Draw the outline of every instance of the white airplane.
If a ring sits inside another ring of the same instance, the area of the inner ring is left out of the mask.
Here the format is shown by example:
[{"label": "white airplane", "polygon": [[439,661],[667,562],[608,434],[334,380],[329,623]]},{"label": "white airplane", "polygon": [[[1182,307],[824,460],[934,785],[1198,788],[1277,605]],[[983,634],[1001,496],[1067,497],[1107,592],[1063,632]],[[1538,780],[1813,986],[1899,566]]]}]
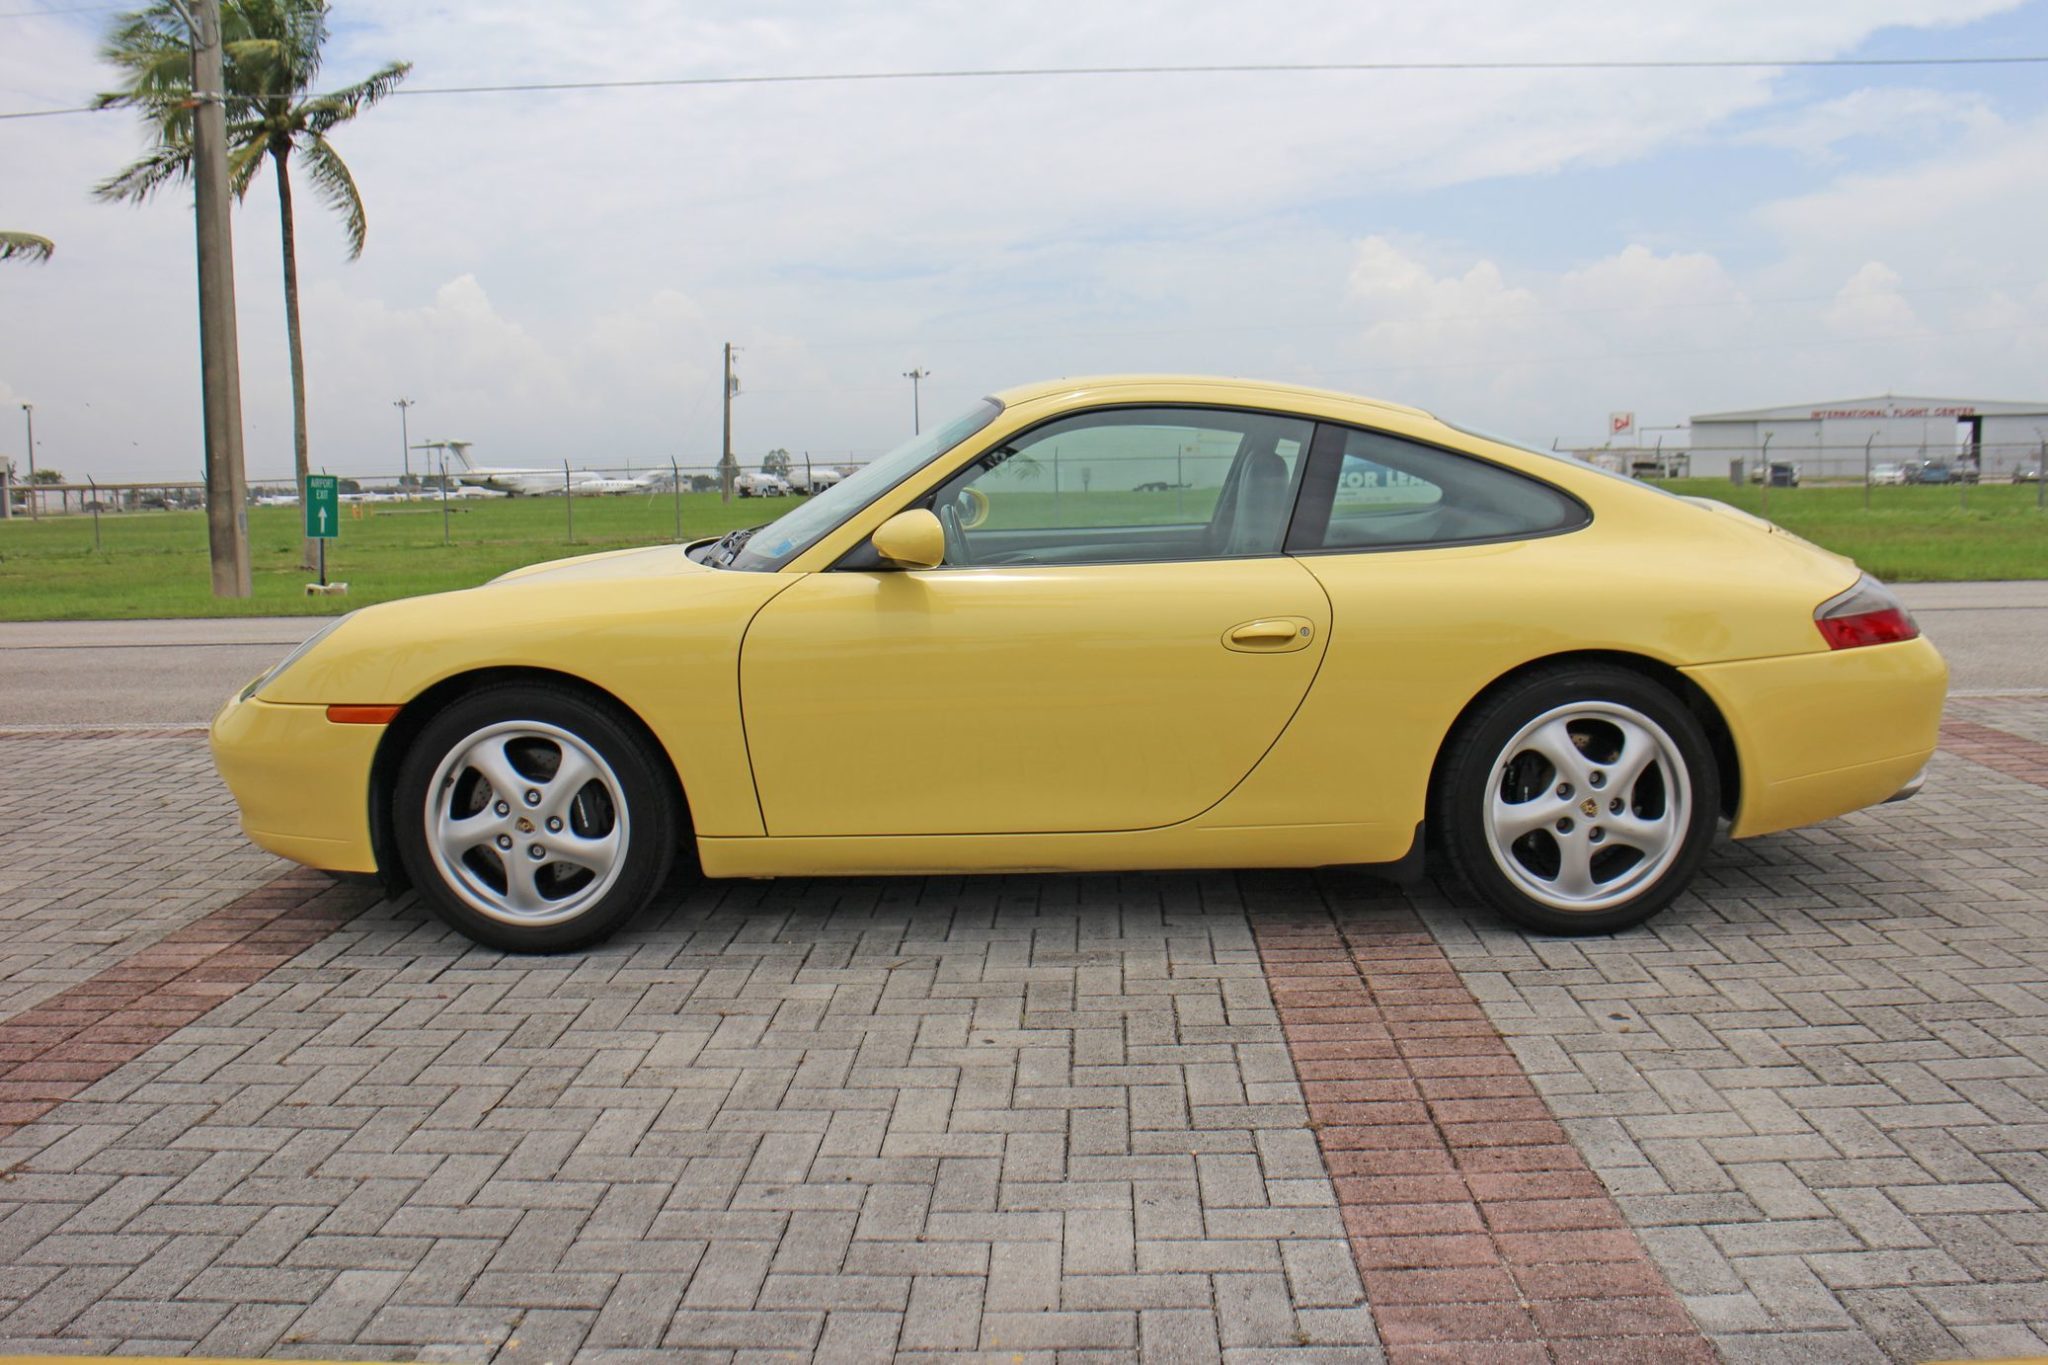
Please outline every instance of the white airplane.
[{"label": "white airplane", "polygon": [[[565,471],[541,467],[500,467],[477,465],[468,453],[474,442],[455,440],[426,441],[414,448],[443,451],[444,468],[450,455],[461,468],[450,472],[461,484],[508,494],[543,495],[563,493],[565,486]],[[588,470],[566,471],[568,487],[578,495],[639,492],[647,490],[652,480],[662,476],[659,471],[629,479],[607,477]]]}]

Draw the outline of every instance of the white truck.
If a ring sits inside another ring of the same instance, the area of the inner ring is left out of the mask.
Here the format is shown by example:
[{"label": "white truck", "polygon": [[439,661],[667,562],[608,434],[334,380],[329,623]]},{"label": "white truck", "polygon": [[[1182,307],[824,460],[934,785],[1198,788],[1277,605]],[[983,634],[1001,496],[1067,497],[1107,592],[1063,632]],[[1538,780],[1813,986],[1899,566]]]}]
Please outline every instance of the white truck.
[{"label": "white truck", "polygon": [[790,485],[777,475],[763,471],[749,471],[737,476],[734,483],[735,492],[741,497],[780,497],[789,495],[792,491]]},{"label": "white truck", "polygon": [[838,469],[820,465],[808,467],[801,465],[793,465],[785,479],[792,492],[807,494],[815,494],[835,485],[844,477]]}]

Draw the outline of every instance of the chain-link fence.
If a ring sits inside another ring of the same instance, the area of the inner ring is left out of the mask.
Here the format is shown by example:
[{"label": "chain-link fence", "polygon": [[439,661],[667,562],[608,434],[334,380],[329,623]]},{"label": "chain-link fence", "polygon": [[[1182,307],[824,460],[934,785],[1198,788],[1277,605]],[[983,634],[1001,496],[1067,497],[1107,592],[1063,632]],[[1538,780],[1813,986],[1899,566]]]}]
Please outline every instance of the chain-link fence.
[{"label": "chain-link fence", "polygon": [[[344,538],[360,543],[512,543],[581,545],[681,541],[773,519],[787,504],[837,483],[860,464],[793,457],[735,471],[729,498],[719,465],[703,463],[608,468],[460,467],[451,459],[445,476],[436,465],[416,475],[338,473]],[[165,512],[202,511],[207,504],[207,488],[199,480],[19,482],[0,464],[0,525],[20,525],[28,539],[15,538],[22,553],[141,553],[181,544],[196,532]],[[247,492],[252,537],[279,547],[298,541],[299,493],[292,479],[250,481]]]},{"label": "chain-link fence", "polygon": [[1720,478],[1759,483],[1768,464],[1779,487],[1795,476],[1800,484],[1856,484],[1897,485],[1965,483],[2039,483],[2048,442],[1986,444],[1945,448],[1928,442],[1888,443],[1873,441],[1867,444],[1814,446],[1775,442],[1756,446],[1686,449],[1671,447],[1602,447],[1575,452],[1589,461],[1612,470],[1651,479]]}]

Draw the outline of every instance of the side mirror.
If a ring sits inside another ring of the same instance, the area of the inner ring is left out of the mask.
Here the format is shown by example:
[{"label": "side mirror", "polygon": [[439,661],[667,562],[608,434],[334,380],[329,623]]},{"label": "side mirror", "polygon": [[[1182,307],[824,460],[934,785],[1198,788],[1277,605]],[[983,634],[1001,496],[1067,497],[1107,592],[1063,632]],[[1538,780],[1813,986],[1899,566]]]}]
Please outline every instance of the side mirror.
[{"label": "side mirror", "polygon": [[884,562],[899,568],[926,569],[938,567],[945,559],[945,534],[939,518],[927,509],[913,509],[895,514],[874,532],[870,542],[877,554]]},{"label": "side mirror", "polygon": [[970,485],[959,490],[954,499],[955,509],[960,528],[964,530],[973,530],[985,524],[990,512],[990,503],[987,495],[979,489]]}]

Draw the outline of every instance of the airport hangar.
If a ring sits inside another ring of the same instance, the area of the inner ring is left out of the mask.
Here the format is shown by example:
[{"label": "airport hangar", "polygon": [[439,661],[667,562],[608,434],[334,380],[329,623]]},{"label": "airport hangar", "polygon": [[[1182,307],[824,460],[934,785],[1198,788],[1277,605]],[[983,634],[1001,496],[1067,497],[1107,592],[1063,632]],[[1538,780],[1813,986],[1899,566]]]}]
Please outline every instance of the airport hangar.
[{"label": "airport hangar", "polygon": [[2048,402],[2015,402],[1884,394],[1873,397],[1699,415],[1690,418],[1689,474],[1701,477],[1729,477],[1733,460],[1742,460],[1745,470],[1756,468],[1768,436],[1770,461],[1796,463],[1810,477],[1857,475],[1861,473],[1867,441],[1872,466],[1920,460],[1976,458],[1984,479],[2003,480],[2015,466],[2038,462],[2048,435]]}]

